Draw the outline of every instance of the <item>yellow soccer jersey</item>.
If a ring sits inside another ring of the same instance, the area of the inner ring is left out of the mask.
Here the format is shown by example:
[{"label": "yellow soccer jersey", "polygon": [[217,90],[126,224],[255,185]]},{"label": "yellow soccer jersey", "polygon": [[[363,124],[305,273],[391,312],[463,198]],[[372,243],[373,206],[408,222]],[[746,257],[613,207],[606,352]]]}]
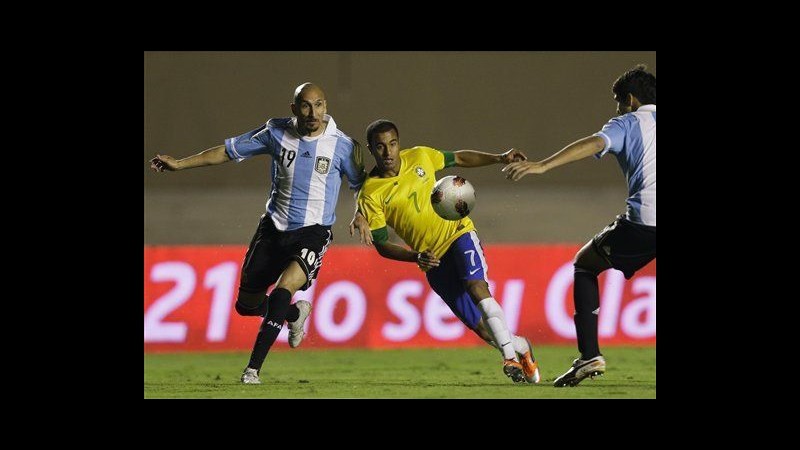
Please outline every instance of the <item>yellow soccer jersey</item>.
[{"label": "yellow soccer jersey", "polygon": [[375,242],[385,242],[388,238],[387,225],[392,227],[399,236],[415,251],[432,251],[437,258],[441,258],[456,238],[475,229],[474,225],[469,217],[456,221],[445,220],[436,214],[431,205],[430,198],[436,180],[434,172],[454,165],[454,155],[450,152],[444,152],[428,147],[418,146],[399,151],[401,165],[399,174],[395,177],[385,178],[370,175],[365,181],[358,198],[359,209],[367,220]]}]

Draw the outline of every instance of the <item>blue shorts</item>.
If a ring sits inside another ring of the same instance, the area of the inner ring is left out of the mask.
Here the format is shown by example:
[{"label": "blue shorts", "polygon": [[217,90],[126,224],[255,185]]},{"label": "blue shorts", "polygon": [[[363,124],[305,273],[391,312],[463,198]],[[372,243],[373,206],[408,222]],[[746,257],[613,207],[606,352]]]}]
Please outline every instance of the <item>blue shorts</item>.
[{"label": "blue shorts", "polygon": [[468,280],[480,280],[487,281],[488,266],[478,236],[474,230],[457,238],[440,260],[440,265],[426,272],[426,276],[429,284],[432,288],[444,301],[461,321],[471,329],[475,330],[482,316],[466,289],[464,282]]}]

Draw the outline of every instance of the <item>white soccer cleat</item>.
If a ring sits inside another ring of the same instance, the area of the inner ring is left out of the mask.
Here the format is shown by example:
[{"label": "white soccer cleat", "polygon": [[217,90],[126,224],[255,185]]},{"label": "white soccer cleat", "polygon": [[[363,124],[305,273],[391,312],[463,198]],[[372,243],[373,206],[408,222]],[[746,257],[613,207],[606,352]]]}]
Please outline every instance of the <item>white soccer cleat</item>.
[{"label": "white soccer cleat", "polygon": [[562,387],[566,386],[575,387],[583,380],[590,377],[593,379],[596,376],[604,374],[606,367],[605,359],[601,354],[588,360],[575,359],[569,370],[554,381],[554,387]]},{"label": "white soccer cleat", "polygon": [[525,382],[523,366],[518,362],[513,359],[505,359],[504,361],[503,370],[506,376],[512,379],[513,382],[518,383],[523,383]]},{"label": "white soccer cleat", "polygon": [[241,377],[241,382],[244,384],[261,384],[258,374],[258,370],[247,367]]},{"label": "white soccer cleat", "polygon": [[521,365],[522,365],[525,379],[528,383],[539,383],[541,378],[538,365],[538,361],[533,358],[533,349],[529,339],[525,338],[528,348],[526,352],[522,354],[518,353]]},{"label": "white soccer cleat", "polygon": [[312,307],[309,301],[300,300],[295,303],[299,310],[299,316],[297,320],[293,322],[289,322],[289,329],[288,342],[291,348],[295,348],[299,346],[305,335],[304,324],[310,314]]}]

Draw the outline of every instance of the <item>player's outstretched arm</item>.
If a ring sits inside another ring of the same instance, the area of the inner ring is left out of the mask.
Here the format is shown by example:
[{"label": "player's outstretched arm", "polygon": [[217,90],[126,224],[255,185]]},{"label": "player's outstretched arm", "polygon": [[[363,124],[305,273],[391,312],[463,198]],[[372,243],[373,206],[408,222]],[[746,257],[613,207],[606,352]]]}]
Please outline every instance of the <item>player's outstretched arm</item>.
[{"label": "player's outstretched arm", "polygon": [[506,178],[516,181],[528,174],[541,174],[553,168],[585,158],[595,154],[603,150],[605,143],[601,137],[597,136],[590,136],[576,141],[544,160],[535,162],[529,161],[516,162],[509,164],[501,170],[506,173]]},{"label": "player's outstretched arm", "polygon": [[411,262],[416,262],[419,267],[424,271],[439,266],[440,261],[431,251],[417,252],[413,251],[392,243],[387,242],[375,243],[375,247],[380,255],[386,258],[400,261]]},{"label": "player's outstretched arm", "polygon": [[486,153],[474,150],[460,150],[453,152],[455,159],[455,165],[459,167],[479,167],[494,164],[506,164],[517,161],[524,161],[528,158],[520,151],[513,148],[503,153],[497,154]]},{"label": "player's outstretched arm", "polygon": [[175,171],[210,165],[215,165],[231,161],[225,150],[225,144],[213,147],[191,156],[178,160],[168,155],[162,155],[158,154],[149,161],[151,169],[158,172],[171,171]]}]

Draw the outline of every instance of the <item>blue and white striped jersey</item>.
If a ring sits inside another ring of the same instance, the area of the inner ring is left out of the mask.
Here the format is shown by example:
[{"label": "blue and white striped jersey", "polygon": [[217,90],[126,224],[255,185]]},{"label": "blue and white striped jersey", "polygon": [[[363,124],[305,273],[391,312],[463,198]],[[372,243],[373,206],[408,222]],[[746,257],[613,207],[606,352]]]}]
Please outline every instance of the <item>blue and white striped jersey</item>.
[{"label": "blue and white striped jersey", "polygon": [[610,152],[615,155],[622,170],[625,174],[628,182],[629,195],[627,202],[626,218],[633,222],[650,226],[656,226],[656,104],[641,105],[637,110],[612,119],[605,124],[601,131],[594,134],[604,139],[605,143],[604,150],[594,155],[597,159]]},{"label": "blue and white striped jersey", "polygon": [[272,155],[272,186],[270,196],[266,204],[266,210],[278,230],[286,231],[316,224],[331,226],[336,220],[335,211],[342,175],[347,176],[351,189],[359,189],[365,178],[361,150],[354,140],[339,130],[332,117],[326,114],[323,120],[327,122],[327,128],[321,135],[314,137],[301,136],[296,132],[296,118],[274,118],[258,129],[225,140],[226,153],[232,158],[240,162],[259,153]]}]

